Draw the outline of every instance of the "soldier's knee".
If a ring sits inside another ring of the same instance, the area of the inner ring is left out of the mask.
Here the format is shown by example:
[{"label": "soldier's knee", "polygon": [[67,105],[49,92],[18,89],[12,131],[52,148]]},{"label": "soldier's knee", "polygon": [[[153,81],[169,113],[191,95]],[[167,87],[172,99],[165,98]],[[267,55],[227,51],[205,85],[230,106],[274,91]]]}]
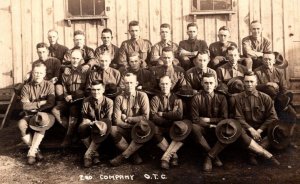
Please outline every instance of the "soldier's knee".
[{"label": "soldier's knee", "polygon": [[28,122],[24,119],[22,119],[18,121],[18,127],[20,131],[22,136],[25,136],[28,128]]}]

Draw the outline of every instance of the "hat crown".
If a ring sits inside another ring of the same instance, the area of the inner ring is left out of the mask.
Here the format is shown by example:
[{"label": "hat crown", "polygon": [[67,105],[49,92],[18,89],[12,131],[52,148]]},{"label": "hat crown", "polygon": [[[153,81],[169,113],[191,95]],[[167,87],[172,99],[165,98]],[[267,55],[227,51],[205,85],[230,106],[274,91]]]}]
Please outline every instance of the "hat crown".
[{"label": "hat crown", "polygon": [[184,135],[188,130],[188,125],[185,123],[181,121],[177,121],[179,122],[175,122],[174,125],[174,133],[180,136],[180,135]]},{"label": "hat crown", "polygon": [[223,125],[222,124],[221,131],[221,135],[226,138],[226,137],[229,138],[233,137],[237,132],[237,130],[235,126],[233,125],[231,124],[233,123],[227,123]]},{"label": "hat crown", "polygon": [[135,131],[136,129],[136,135],[140,137],[142,137],[146,136],[150,134],[151,129],[147,122],[143,121],[142,121],[136,126]]},{"label": "hat crown", "polygon": [[95,131],[100,134],[102,135],[106,134],[108,128],[106,123],[102,121],[97,121],[95,124],[96,130]]},{"label": "hat crown", "polygon": [[42,127],[47,125],[49,120],[50,119],[46,117],[49,117],[43,113],[37,113],[35,117],[35,125],[38,126]]}]

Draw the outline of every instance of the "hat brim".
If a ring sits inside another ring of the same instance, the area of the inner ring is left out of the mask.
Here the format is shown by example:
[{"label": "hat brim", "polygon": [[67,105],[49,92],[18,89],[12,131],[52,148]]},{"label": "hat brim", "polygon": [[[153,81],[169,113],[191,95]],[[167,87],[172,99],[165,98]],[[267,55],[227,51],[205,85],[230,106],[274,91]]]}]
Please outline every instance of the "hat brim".
[{"label": "hat brim", "polygon": [[[105,122],[107,126],[107,130],[105,135],[102,136],[98,133],[96,133],[92,131],[91,136],[92,140],[96,143],[100,143],[104,141],[107,138],[111,131],[112,126],[112,122],[110,120],[106,119],[101,119],[98,121],[102,121]],[[96,125],[93,125],[92,129],[93,128],[97,128]]]},{"label": "hat brim", "polygon": [[193,91],[193,94],[183,94],[179,91],[178,91],[176,92],[175,93],[175,94],[181,97],[191,98],[195,96],[195,95],[198,93]]},{"label": "hat brim", "polygon": [[183,122],[187,124],[188,128],[187,132],[185,134],[181,135],[177,135],[175,132],[175,126],[171,126],[169,133],[171,139],[175,141],[182,141],[188,137],[192,130],[192,122],[189,120],[182,120]]},{"label": "hat brim", "polygon": [[290,136],[286,136],[283,140],[280,140],[280,142],[277,140],[276,139],[274,136],[275,129],[279,128],[279,127],[284,129],[284,131],[288,131],[289,128],[284,123],[279,121],[274,121],[268,128],[268,139],[270,143],[271,146],[276,149],[280,150],[284,149],[288,147],[291,141],[291,137]]},{"label": "hat brim", "polygon": [[55,117],[52,115],[47,113],[48,116],[50,121],[48,123],[46,126],[37,126],[35,120],[35,116],[32,116],[29,122],[29,127],[32,129],[36,131],[45,131],[49,129],[54,125],[55,121]]},{"label": "hat brim", "polygon": [[145,120],[148,124],[149,125],[151,130],[149,134],[150,135],[146,135],[148,136],[142,138],[136,135],[135,128],[138,124],[138,123],[135,124],[131,131],[131,137],[134,142],[139,143],[143,143],[147,142],[153,138],[155,131],[155,126],[153,122],[149,120]]},{"label": "hat brim", "polygon": [[121,94],[122,92],[121,88],[119,87],[117,87],[117,92],[113,93],[109,93],[105,92],[104,93],[105,96],[111,98],[115,97]]},{"label": "hat brim", "polygon": [[[288,67],[288,62],[280,53],[276,52],[274,52],[275,58],[275,63],[274,65],[275,67],[280,69],[284,69]],[[282,57],[280,61],[278,58],[280,56]]]},{"label": "hat brim", "polygon": [[[218,139],[221,143],[226,144],[230,144],[236,141],[240,136],[242,132],[242,128],[240,124],[241,123],[233,119],[225,119],[223,120],[222,120],[217,124],[215,132]],[[236,128],[236,132],[232,137],[228,138],[227,138],[223,136],[222,136],[221,132],[221,128],[224,124],[228,124],[229,123],[234,124]]]},{"label": "hat brim", "polygon": [[150,95],[154,96],[159,94],[161,92],[159,90],[149,89],[140,89],[142,90],[138,90],[144,92],[148,95]]}]

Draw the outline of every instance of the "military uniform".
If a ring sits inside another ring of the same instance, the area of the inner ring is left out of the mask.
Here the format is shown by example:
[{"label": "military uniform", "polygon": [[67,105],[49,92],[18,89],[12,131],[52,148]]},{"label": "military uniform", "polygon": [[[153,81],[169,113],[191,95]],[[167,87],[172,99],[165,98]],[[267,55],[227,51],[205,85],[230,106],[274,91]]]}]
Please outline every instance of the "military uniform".
[{"label": "military uniform", "polygon": [[113,44],[108,45],[110,46],[105,45],[101,45],[95,49],[95,57],[98,58],[99,58],[100,55],[106,52],[108,52],[110,54],[111,58],[111,62],[110,66],[113,68],[117,69],[118,67],[119,50],[119,48]]},{"label": "military uniform", "polygon": [[49,46],[49,56],[54,57],[60,60],[62,65],[64,58],[64,57],[66,53],[67,53],[69,49],[66,46],[58,44],[57,42],[56,44],[52,45]]},{"label": "military uniform", "polygon": [[90,88],[91,86],[92,81],[97,80],[102,80],[105,85],[108,84],[114,84],[118,86],[121,78],[120,72],[119,71],[115,69],[110,67],[105,70],[99,67],[95,68],[97,69],[91,71],[88,78],[87,83],[87,88]]},{"label": "military uniform", "polygon": [[178,48],[179,48],[178,44],[175,43],[171,41],[169,41],[166,43],[165,43],[162,41],[161,41],[157,43],[152,47],[151,53],[151,57],[150,59],[151,63],[149,63],[153,66],[157,66],[158,64],[157,60],[161,57],[162,53],[162,49],[165,47],[171,47],[173,51],[174,57],[177,58],[179,57],[178,52]]},{"label": "military uniform", "polygon": [[248,71],[246,67],[240,64],[235,65],[237,66],[233,66],[229,63],[226,63],[218,68],[216,72],[218,77],[218,80],[219,82],[227,84],[227,83],[231,78],[241,76],[242,78],[247,71]]},{"label": "military uniform", "polygon": [[207,68],[206,71],[204,71],[198,67],[193,67],[186,72],[186,76],[187,86],[191,88],[196,90],[200,90],[203,89],[201,82],[203,78],[203,74],[205,73],[209,73],[214,74],[216,81],[217,84],[217,76],[216,72],[212,69],[211,68]]}]

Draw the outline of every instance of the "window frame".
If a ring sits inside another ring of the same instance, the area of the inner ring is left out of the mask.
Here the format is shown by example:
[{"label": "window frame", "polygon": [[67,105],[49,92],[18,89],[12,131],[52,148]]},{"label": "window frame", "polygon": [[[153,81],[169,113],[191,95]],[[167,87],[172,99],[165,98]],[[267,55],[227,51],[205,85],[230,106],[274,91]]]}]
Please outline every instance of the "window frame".
[{"label": "window frame", "polygon": [[225,14],[229,15],[237,13],[236,12],[236,0],[231,0],[231,10],[195,10],[193,7],[193,0],[190,0],[190,15],[212,15]]}]

